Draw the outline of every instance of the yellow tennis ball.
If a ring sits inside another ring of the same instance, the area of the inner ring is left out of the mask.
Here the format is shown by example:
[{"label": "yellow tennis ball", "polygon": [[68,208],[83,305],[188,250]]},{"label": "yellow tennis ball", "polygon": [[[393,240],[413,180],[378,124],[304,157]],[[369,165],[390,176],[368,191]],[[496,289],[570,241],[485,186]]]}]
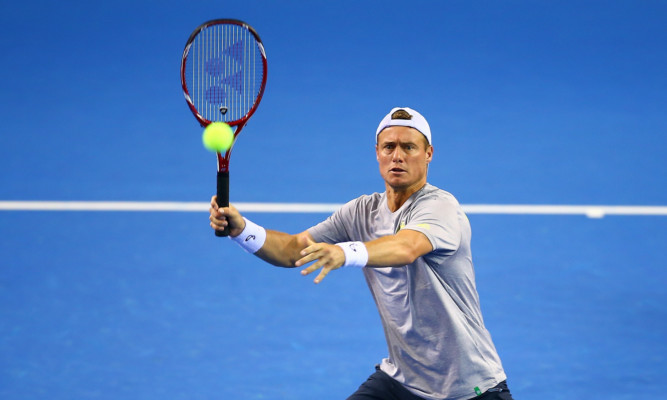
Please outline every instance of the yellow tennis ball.
[{"label": "yellow tennis ball", "polygon": [[213,122],[206,127],[203,133],[202,140],[204,147],[213,152],[223,152],[231,147],[234,137],[232,129],[229,125],[223,122]]}]

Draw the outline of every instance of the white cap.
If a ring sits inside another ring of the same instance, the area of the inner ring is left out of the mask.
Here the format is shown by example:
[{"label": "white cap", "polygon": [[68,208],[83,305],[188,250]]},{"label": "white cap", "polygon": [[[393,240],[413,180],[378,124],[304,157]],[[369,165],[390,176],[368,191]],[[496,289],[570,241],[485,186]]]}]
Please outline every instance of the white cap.
[{"label": "white cap", "polygon": [[[391,110],[382,120],[379,125],[376,132],[376,141],[377,143],[377,138],[382,130],[390,126],[404,126],[414,128],[423,134],[427,139],[429,144],[432,144],[430,127],[425,118],[419,112],[407,107],[396,107]],[[411,119],[392,119],[391,115],[399,110],[405,110],[411,117]]]}]

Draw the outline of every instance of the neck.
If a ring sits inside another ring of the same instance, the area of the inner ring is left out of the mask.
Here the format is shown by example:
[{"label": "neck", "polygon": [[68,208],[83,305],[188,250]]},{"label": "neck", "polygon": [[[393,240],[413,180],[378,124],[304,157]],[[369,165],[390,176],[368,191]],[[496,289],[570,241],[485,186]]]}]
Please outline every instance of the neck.
[{"label": "neck", "polygon": [[388,207],[392,213],[393,212],[397,211],[412,195],[418,191],[424,186],[426,182],[420,182],[416,184],[409,187],[403,188],[397,188],[386,185],[387,203]]}]

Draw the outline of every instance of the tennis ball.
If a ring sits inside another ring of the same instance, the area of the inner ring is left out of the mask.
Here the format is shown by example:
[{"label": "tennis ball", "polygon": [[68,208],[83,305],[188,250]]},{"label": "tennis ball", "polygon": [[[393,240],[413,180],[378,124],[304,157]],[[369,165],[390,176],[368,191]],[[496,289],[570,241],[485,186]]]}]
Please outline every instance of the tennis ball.
[{"label": "tennis ball", "polygon": [[213,122],[206,127],[203,133],[202,140],[204,147],[213,152],[223,152],[231,147],[234,137],[232,129],[229,125],[223,122]]}]

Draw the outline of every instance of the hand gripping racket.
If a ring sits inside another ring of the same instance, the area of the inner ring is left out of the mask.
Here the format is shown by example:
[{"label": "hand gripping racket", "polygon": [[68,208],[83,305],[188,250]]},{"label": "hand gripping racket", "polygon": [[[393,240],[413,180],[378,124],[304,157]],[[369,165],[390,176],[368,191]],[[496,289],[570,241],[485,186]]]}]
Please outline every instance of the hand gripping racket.
[{"label": "hand gripping racket", "polygon": [[[217,204],[221,207],[229,207],[229,164],[231,152],[237,137],[260,103],[265,88],[267,77],[267,61],[263,45],[256,31],[250,26],[242,21],[230,19],[217,19],[203,23],[192,32],[185,46],[181,66],[181,82],[187,104],[203,128],[214,122],[225,122],[234,129],[234,141],[224,155],[217,153]],[[229,236],[229,227],[222,231],[215,231],[216,236]]]}]

